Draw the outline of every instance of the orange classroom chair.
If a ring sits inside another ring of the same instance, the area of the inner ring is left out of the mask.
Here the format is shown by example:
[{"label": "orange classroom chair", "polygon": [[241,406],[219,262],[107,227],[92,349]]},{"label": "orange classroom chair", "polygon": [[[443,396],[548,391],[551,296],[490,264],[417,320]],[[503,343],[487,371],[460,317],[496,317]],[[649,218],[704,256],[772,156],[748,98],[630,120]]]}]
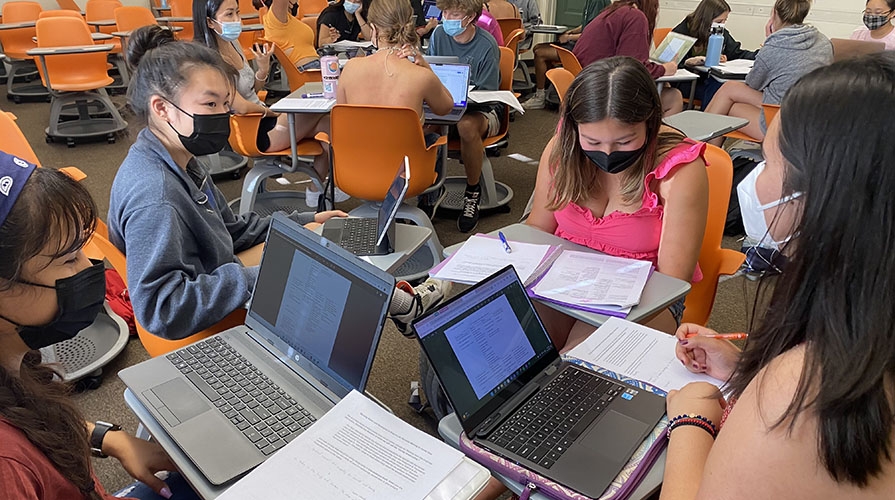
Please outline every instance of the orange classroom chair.
[{"label": "orange classroom chair", "polygon": [[553,85],[559,97],[561,104],[567,91],[575,77],[569,71],[564,68],[552,68],[546,72],[546,77]]},{"label": "orange classroom chair", "polygon": [[556,50],[561,62],[561,66],[567,70],[575,76],[582,70],[582,66],[573,52],[560,46],[553,44],[550,45]]},{"label": "orange classroom chair", "polygon": [[506,45],[506,41],[508,38],[515,30],[523,28],[522,20],[518,18],[496,18]]},{"label": "orange classroom chair", "polygon": [[733,165],[730,157],[723,149],[707,144],[705,154],[707,164],[709,207],[704,236],[698,259],[698,263],[704,277],[699,283],[693,283],[685,301],[685,309],[682,321],[705,325],[709,318],[715,299],[719,275],[734,275],[745,260],[745,254],[734,250],[722,248],[721,244],[733,179]]},{"label": "orange classroom chair", "polygon": [[38,14],[38,19],[42,19],[48,17],[69,17],[81,19],[83,20],[84,18],[80,13],[72,10],[64,9],[58,9],[54,10],[41,11],[39,15]]},{"label": "orange classroom chair", "polygon": [[84,13],[83,12],[79,5],[73,0],[55,0],[60,9],[67,10],[75,11],[79,13],[79,15]]},{"label": "orange classroom chair", "polygon": [[[88,0],[85,11],[85,18],[88,22],[98,20],[115,20],[115,10],[123,6],[119,0]],[[114,46],[109,56],[121,77],[121,84],[113,87],[126,89],[129,82],[129,76],[123,54],[122,55],[123,47],[121,38],[116,37],[99,43],[104,43]],[[110,35],[118,30],[116,21],[116,25],[102,26],[98,26],[98,32]]]},{"label": "orange classroom chair", "polygon": [[[192,343],[233,327],[243,324],[245,320],[246,310],[238,309],[210,328],[201,331],[179,340],[171,340],[160,337],[149,332],[134,318],[139,339],[146,350],[153,357],[163,355]],[[127,264],[125,255],[108,240],[108,228],[103,221],[97,219],[97,227],[87,245],[88,254],[101,254],[121,276],[125,283],[127,283]]]},{"label": "orange classroom chair", "polygon": [[[48,143],[57,138],[65,138],[69,147],[74,147],[74,138],[105,136],[108,142],[115,143],[115,133],[125,129],[127,125],[104,89],[114,81],[107,73],[107,53],[111,47],[107,45],[94,45],[85,20],[66,17],[51,17],[38,20],[36,24],[38,48],[30,50],[29,54],[39,57],[41,78],[51,94],[50,122],[46,131]],[[74,108],[78,111],[75,119],[63,119],[63,108]]]},{"label": "orange classroom chair", "polygon": [[301,0],[299,3],[299,9],[296,17],[300,19],[305,17],[318,16],[328,5],[328,0]]},{"label": "orange classroom chair", "polygon": [[194,37],[194,30],[192,22],[192,0],[169,0],[169,4],[171,11],[170,13],[172,18],[189,18],[189,20],[179,21],[171,21],[167,23],[169,26],[183,28],[175,33],[177,39],[185,41],[192,41]]},{"label": "orange classroom chair", "polygon": [[[766,104],[762,104],[762,108],[765,118],[765,123],[768,124],[777,116],[780,106],[778,105]],[[724,134],[724,136],[733,139],[739,139],[759,143],[763,141],[753,137],[741,131],[735,131]]]},{"label": "orange classroom chair", "polygon": [[[26,52],[37,47],[33,39],[36,34],[36,29],[33,25],[20,28],[0,30],[0,42],[7,60],[10,65],[7,75],[7,97],[12,99],[17,104],[22,102],[23,98],[41,98],[49,96],[49,91],[38,82],[15,83],[15,79],[23,77],[30,78],[38,74],[35,59]],[[14,1],[3,4],[1,13],[4,24],[27,23],[32,23],[37,21],[42,10],[40,3],[29,1]]]},{"label": "orange classroom chair", "polygon": [[655,28],[653,34],[653,45],[657,47],[662,43],[667,36],[672,30],[672,28]]},{"label": "orange classroom chair", "polygon": [[113,13],[116,24],[116,31],[128,32],[144,26],[158,24],[156,18],[148,8],[140,6],[123,6],[115,9]]}]

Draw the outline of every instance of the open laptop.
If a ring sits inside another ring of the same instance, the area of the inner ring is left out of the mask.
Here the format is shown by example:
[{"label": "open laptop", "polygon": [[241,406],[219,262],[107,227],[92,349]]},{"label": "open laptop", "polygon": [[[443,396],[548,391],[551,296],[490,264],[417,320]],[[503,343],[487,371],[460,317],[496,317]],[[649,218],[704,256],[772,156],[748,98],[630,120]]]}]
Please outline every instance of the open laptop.
[{"label": "open laptop", "polygon": [[442,12],[436,5],[436,0],[423,0],[422,5],[422,9],[425,19],[434,18],[441,20]]},{"label": "open laptop", "polygon": [[212,483],[220,486],[253,468],[300,433],[354,389],[364,391],[394,286],[394,278],[277,213],[272,221],[245,324],[173,352],[122,370],[118,375],[201,472]]},{"label": "open laptop", "polygon": [[650,60],[660,64],[664,64],[672,61],[680,65],[683,59],[693,46],[698,39],[671,31],[659,45],[653,49],[650,55]]},{"label": "open laptop", "polygon": [[591,498],[599,498],[665,413],[665,399],[563,361],[551,341],[512,266],[508,266],[412,323],[413,327],[430,362],[468,437],[491,451]]},{"label": "open laptop", "polygon": [[453,109],[446,115],[438,115],[432,112],[428,106],[424,104],[424,115],[426,120],[433,120],[458,122],[466,111],[469,87],[470,75],[470,68],[467,64],[453,63],[434,63],[430,62],[430,66],[443,85],[447,88],[453,98],[454,104]]},{"label": "open laptop", "polygon": [[381,204],[376,218],[361,218],[357,217],[343,218],[332,218],[324,223],[322,233],[324,237],[356,255],[364,256],[371,255],[385,255],[393,252],[395,243],[395,219],[398,211],[407,193],[410,177],[409,157],[405,156],[401,165]]}]

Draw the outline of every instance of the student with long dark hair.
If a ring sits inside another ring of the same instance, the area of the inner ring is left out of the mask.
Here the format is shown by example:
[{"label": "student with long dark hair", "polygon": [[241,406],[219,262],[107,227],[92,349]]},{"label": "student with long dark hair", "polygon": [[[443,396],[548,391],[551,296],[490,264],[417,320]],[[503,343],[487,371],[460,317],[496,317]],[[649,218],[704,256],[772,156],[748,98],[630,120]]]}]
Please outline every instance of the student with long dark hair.
[{"label": "student with long dark hair", "polygon": [[[561,110],[561,121],[556,134],[548,143],[541,157],[534,193],[533,208],[527,223],[544,231],[612,255],[652,261],[660,272],[688,281],[701,280],[697,260],[705,227],[708,205],[708,189],[703,152],[706,145],[688,140],[679,132],[663,125],[661,101],[652,77],[638,60],[627,57],[615,57],[600,60],[583,69],[570,86]],[[592,327],[549,308],[538,309],[556,347],[569,350],[593,331]],[[684,310],[682,299],[655,318],[653,326],[671,333],[679,323]]]},{"label": "student with long dark hair", "polygon": [[[696,38],[696,42],[692,48],[685,56],[680,66],[694,67],[704,64],[712,24],[726,24],[731,11],[731,7],[726,0],[702,0],[693,12],[674,28],[673,32]],[[730,33],[725,27],[722,32],[724,37],[721,56],[722,61],[741,59],[754,60],[757,52],[743,49],[741,45]],[[721,84],[717,80],[711,79],[705,74],[700,74],[695,98],[702,101],[702,107],[706,106]],[[674,85],[681,90],[689,90],[690,82],[685,82]]]},{"label": "student with long dark hair", "polygon": [[[779,149],[785,161],[784,190],[804,193],[794,202],[800,214],[791,245],[792,255],[783,277],[776,281],[769,305],[741,355],[725,341],[700,338],[711,331],[688,324],[681,328],[701,335],[691,340],[679,334],[679,354],[689,368],[730,378],[731,401],[725,402],[714,387],[701,382],[668,394],[668,416],[699,415],[681,420],[690,424],[672,425],[661,499],[734,498],[889,499],[895,489],[895,465],[892,460],[895,437],[895,377],[895,320],[891,305],[895,300],[895,260],[888,257],[895,242],[895,205],[890,200],[895,184],[895,171],[886,167],[895,153],[895,143],[888,139],[888,118],[878,110],[895,107],[895,55],[888,53],[844,61],[809,73],[789,90],[779,113]],[[773,125],[768,135],[778,133]]]},{"label": "student with long dark hair", "polygon": [[317,47],[343,40],[352,41],[358,41],[361,34],[365,40],[372,40],[372,31],[367,19],[370,0],[340,0],[325,8],[317,17]]},{"label": "student with long dark hair", "polygon": [[110,424],[86,422],[78,407],[68,396],[68,387],[60,381],[52,368],[42,364],[38,349],[74,337],[82,329],[92,324],[102,307],[105,296],[104,270],[102,262],[92,262],[81,252],[96,224],[96,206],[85,188],[61,172],[50,168],[38,168],[16,157],[0,152],[0,178],[4,178],[4,195],[0,201],[0,444],[0,498],[47,500],[110,500],[114,498],[98,483],[91,466],[91,448],[116,458],[128,473],[144,483],[127,489],[130,498],[151,499],[170,498],[173,492],[182,500],[197,498],[180,477],[169,477],[167,483],[154,476],[156,472],[175,468],[158,443],[141,440]]},{"label": "student with long dark hair", "polygon": [[[260,151],[282,151],[290,148],[291,142],[295,140],[312,139],[320,132],[329,133],[329,114],[302,114],[295,119],[294,135],[290,134],[287,115],[274,113],[259,98],[257,92],[263,89],[269,75],[271,57],[273,53],[271,43],[256,44],[252,49],[257,70],[248,62],[238,41],[242,28],[237,0],[193,0],[193,15],[194,41],[219,52],[224,61],[237,71],[236,92],[233,97],[232,108],[236,114],[262,113],[264,117],[260,121],[256,144]],[[323,147],[324,154],[314,156],[314,169],[320,179],[326,179],[329,171],[328,147]],[[305,193],[305,200],[309,208],[317,209],[320,193],[308,187]],[[173,40],[173,35],[158,33],[158,44]],[[348,196],[337,189],[335,202],[347,201]]]}]

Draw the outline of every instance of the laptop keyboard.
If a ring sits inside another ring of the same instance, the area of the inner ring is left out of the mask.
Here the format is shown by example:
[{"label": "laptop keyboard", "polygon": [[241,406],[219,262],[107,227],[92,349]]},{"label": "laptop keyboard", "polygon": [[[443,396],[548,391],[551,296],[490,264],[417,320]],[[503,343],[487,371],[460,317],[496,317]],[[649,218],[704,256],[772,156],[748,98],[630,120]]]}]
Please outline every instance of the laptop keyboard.
[{"label": "laptop keyboard", "polygon": [[548,469],[561,457],[578,437],[605,409],[612,400],[624,391],[624,387],[579,369],[568,367],[520,408],[485,439],[519,456]]},{"label": "laptop keyboard", "polygon": [[348,218],[343,221],[342,233],[340,245],[342,248],[356,254],[361,253],[372,253],[375,249],[377,238],[378,220],[374,218]]},{"label": "laptop keyboard", "polygon": [[265,455],[270,455],[307,429],[317,419],[305,409],[227,343],[215,336],[166,356],[214,405],[231,423]]}]

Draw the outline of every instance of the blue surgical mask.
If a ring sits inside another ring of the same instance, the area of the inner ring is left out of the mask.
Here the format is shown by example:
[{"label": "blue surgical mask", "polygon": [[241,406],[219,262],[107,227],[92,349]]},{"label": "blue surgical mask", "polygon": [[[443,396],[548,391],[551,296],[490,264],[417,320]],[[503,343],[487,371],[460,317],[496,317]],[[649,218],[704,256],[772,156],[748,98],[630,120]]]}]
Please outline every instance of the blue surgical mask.
[{"label": "blue surgical mask", "polygon": [[345,11],[349,14],[353,14],[362,6],[360,5],[362,4],[345,1],[343,5]]},{"label": "blue surgical mask", "polygon": [[242,26],[241,21],[225,22],[220,22],[216,20],[212,20],[221,26],[221,30],[220,34],[221,38],[227,41],[234,41],[238,39],[241,34],[242,30]]},{"label": "blue surgical mask", "polygon": [[466,28],[462,24],[462,19],[455,20],[453,19],[444,19],[442,27],[446,34],[451,37],[454,37],[462,33]]}]

